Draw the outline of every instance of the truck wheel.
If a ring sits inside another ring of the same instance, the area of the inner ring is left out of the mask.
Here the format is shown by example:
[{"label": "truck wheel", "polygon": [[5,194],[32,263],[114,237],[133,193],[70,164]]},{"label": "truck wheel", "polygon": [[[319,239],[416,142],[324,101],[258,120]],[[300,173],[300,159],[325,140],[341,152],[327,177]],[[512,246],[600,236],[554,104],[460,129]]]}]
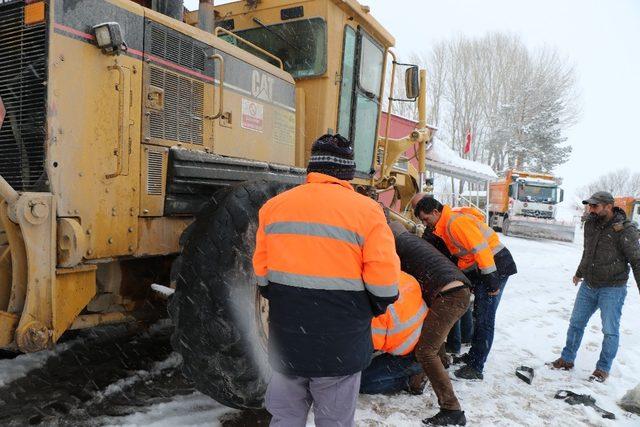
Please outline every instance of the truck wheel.
[{"label": "truck wheel", "polygon": [[489,219],[489,224],[492,229],[497,232],[501,232],[502,231],[502,227],[497,227],[499,226],[493,224],[497,223],[497,221],[496,217],[494,214],[490,214]]},{"label": "truck wheel", "polygon": [[175,328],[172,340],[173,348],[182,355],[184,374],[194,382],[197,389],[225,405],[239,409],[262,408],[265,389],[271,374],[266,351],[266,318],[268,311],[266,301],[259,296],[252,264],[259,209],[269,199],[290,187],[290,185],[264,181],[244,183],[225,191],[218,192],[198,215],[185,240],[180,262],[176,264],[176,291],[170,302],[169,309]]},{"label": "truck wheel", "polygon": [[509,235],[509,233],[510,221],[508,217],[503,220],[502,233],[507,236]]}]

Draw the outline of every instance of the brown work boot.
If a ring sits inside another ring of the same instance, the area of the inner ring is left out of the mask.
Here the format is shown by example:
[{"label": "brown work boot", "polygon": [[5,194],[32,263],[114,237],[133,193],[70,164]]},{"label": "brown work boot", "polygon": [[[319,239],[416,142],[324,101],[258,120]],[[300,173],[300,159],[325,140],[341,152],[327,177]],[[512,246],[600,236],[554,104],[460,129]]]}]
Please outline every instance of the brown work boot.
[{"label": "brown work boot", "polygon": [[596,381],[601,383],[605,381],[608,377],[609,375],[608,373],[604,371],[599,369],[595,369],[593,373],[591,375],[589,379],[589,381]]},{"label": "brown work boot", "polygon": [[556,369],[569,370],[573,369],[574,365],[574,363],[572,362],[568,362],[561,358],[561,357],[551,362],[551,364],[552,368]]},{"label": "brown work boot", "polygon": [[413,395],[419,395],[423,394],[425,387],[427,383],[427,378],[425,372],[421,372],[413,375],[409,378],[408,392]]}]

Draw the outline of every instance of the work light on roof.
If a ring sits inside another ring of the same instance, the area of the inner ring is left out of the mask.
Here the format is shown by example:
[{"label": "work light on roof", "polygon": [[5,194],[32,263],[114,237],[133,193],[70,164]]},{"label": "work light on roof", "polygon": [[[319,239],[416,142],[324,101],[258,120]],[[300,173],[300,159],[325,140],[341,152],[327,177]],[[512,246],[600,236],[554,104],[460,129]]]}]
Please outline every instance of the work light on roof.
[{"label": "work light on roof", "polygon": [[127,47],[123,37],[122,31],[119,23],[115,22],[106,22],[94,26],[93,29],[97,44],[106,54],[118,54],[127,49]]}]

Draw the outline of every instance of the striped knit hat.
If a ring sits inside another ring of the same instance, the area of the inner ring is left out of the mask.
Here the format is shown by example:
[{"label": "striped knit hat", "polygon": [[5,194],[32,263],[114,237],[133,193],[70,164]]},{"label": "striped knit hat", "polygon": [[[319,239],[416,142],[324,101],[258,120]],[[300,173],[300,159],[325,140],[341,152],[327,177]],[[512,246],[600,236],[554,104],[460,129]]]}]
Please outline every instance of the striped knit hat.
[{"label": "striped knit hat", "polygon": [[311,155],[307,169],[307,173],[316,172],[328,175],[343,180],[349,181],[353,179],[355,172],[354,150],[350,141],[338,134],[333,135],[329,134],[325,134],[315,141],[311,149]]}]

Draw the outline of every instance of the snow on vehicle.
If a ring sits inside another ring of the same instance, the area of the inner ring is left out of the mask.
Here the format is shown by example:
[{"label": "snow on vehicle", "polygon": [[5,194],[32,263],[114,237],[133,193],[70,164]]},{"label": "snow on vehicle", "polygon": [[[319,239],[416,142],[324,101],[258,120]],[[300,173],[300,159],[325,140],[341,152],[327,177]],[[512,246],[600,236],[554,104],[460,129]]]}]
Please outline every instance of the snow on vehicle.
[{"label": "snow on vehicle", "polygon": [[[202,0],[198,11],[185,11],[182,0],[0,0],[0,105],[4,105],[0,119],[0,349],[33,353],[53,346],[67,330],[145,319],[155,297],[150,285],[176,286],[169,309],[175,325],[173,345],[183,358],[185,372],[201,391],[230,407],[261,408],[269,373],[263,336],[269,307],[259,296],[251,264],[259,208],[269,198],[303,180],[312,142],[324,133],[340,133],[354,142],[357,174],[352,183],[358,192],[376,197],[379,190],[395,189],[406,204],[418,190],[425,167],[424,151],[433,131],[426,124],[426,72],[396,61],[392,50],[395,40],[371,15],[368,8],[353,0],[283,0],[239,1],[219,6]],[[384,93],[395,93],[384,79],[401,68],[406,74],[406,101],[417,101],[420,120],[408,135],[395,138],[377,137]],[[407,171],[393,168],[401,154],[410,146],[420,146],[419,167]]]},{"label": "snow on vehicle", "polygon": [[562,221],[557,219],[557,206],[563,199],[563,191],[559,186],[559,180],[550,174],[528,172],[515,170],[508,170],[502,180],[490,184],[489,221],[491,227],[508,235],[557,240],[573,242],[575,234],[575,226],[572,221]]}]

